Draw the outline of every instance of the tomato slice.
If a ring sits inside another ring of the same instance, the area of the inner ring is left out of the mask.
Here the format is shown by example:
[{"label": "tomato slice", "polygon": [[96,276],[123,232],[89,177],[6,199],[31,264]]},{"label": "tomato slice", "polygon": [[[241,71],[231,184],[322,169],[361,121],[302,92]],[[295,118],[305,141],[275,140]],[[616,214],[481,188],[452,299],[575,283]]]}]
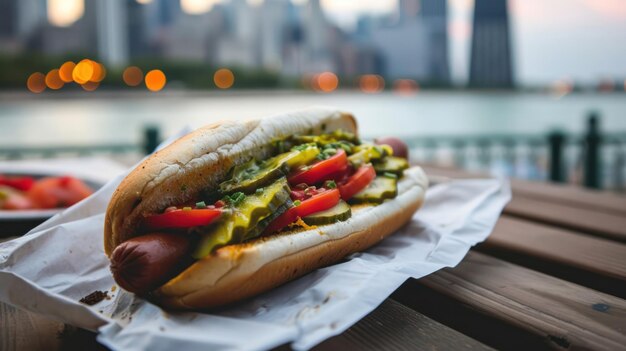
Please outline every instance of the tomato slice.
[{"label": "tomato slice", "polygon": [[23,191],[28,191],[32,187],[35,182],[35,178],[27,176],[21,177],[8,177],[0,175],[0,185],[4,185]]},{"label": "tomato slice", "polygon": [[36,208],[51,208],[68,207],[82,200],[92,194],[93,190],[79,179],[67,176],[62,177],[48,177],[40,179],[28,190],[27,195]]},{"label": "tomato slice", "polygon": [[304,217],[333,207],[340,201],[340,193],[338,189],[331,189],[315,195],[308,199],[301,202],[299,205],[292,207],[272,222],[265,231],[266,235],[280,230],[292,223],[296,221],[298,217]]},{"label": "tomato slice", "polygon": [[298,171],[290,176],[288,180],[290,184],[295,185],[303,183],[311,185],[312,184],[316,184],[326,180],[332,179],[330,176],[346,168],[348,164],[346,153],[343,149],[339,149],[336,154],[325,160],[320,161],[311,165],[307,166],[302,170]]},{"label": "tomato slice", "polygon": [[209,225],[221,216],[223,210],[215,209],[192,209],[190,210],[176,210],[147,217],[144,222],[148,229],[183,229],[192,227]]},{"label": "tomato slice", "polygon": [[341,194],[341,198],[346,201],[348,200],[363,189],[369,185],[376,176],[374,168],[371,164],[366,164],[357,169],[357,171],[344,182],[338,185],[339,190]]}]

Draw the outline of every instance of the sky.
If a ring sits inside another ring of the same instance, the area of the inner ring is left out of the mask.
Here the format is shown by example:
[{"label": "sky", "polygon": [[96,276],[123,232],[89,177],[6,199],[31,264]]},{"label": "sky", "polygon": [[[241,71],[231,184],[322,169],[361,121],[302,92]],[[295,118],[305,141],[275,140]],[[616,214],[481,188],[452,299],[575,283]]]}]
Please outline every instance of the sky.
[{"label": "sky", "polygon": [[[511,27],[513,62],[517,81],[523,85],[538,85],[551,84],[559,80],[572,80],[584,83],[595,83],[604,78],[626,79],[626,0],[509,0]],[[450,59],[452,76],[456,83],[462,84],[467,80],[471,34],[471,27],[473,0],[448,0],[449,20]],[[350,28],[358,16],[364,13],[377,14],[392,13],[397,7],[397,0],[321,0],[323,8],[332,19],[344,27]]]}]

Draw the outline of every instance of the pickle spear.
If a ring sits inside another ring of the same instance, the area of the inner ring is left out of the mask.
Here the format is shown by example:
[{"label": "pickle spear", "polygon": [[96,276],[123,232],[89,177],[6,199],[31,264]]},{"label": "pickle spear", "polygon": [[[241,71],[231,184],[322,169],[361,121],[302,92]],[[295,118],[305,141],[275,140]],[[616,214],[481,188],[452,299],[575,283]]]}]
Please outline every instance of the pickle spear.
[{"label": "pickle spear", "polygon": [[290,192],[286,178],[282,177],[270,185],[253,194],[247,196],[237,205],[225,209],[224,218],[217,224],[196,229],[200,233],[201,238],[192,255],[195,259],[200,259],[210,254],[217,248],[230,244],[239,243],[260,235],[271,221],[271,219],[277,217],[293,205],[290,196]]},{"label": "pickle spear", "polygon": [[219,189],[220,193],[225,194],[236,192],[240,192],[249,193],[272,182],[274,180],[289,173],[289,170],[312,162],[320,152],[319,148],[313,145],[306,144],[294,148],[290,151],[261,162],[255,160],[251,160],[234,168],[233,175],[231,179],[220,184]]}]

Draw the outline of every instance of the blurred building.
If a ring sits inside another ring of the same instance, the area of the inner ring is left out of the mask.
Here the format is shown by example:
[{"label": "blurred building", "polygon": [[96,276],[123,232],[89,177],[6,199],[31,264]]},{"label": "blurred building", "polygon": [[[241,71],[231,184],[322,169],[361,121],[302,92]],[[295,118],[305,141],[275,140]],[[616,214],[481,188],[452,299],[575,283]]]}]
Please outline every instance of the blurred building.
[{"label": "blurred building", "polygon": [[392,78],[412,78],[424,83],[447,84],[449,80],[446,0],[399,0],[396,14],[360,17],[355,30],[344,30],[328,19],[323,10],[320,0],[311,0],[296,5],[292,0],[265,0],[253,6],[246,0],[223,1],[197,12],[184,9],[179,0],[68,0],[85,7],[77,19],[62,24],[51,22],[48,11],[55,0],[0,0],[0,48],[5,52],[17,53],[30,50],[53,56],[87,55],[103,62],[107,65],[122,66],[139,59],[162,59],[187,63],[204,63],[216,66],[238,67],[253,70],[264,69],[292,77],[328,71],[347,77],[373,73]]},{"label": "blurred building", "polygon": [[427,42],[425,50],[427,50],[426,59],[426,70],[428,73],[428,80],[433,83],[437,84],[446,85],[450,83],[450,78],[448,48],[447,19],[447,1],[437,0],[421,0],[421,16],[424,23],[424,28]]},{"label": "blurred building", "polygon": [[499,0],[475,0],[472,40],[469,85],[473,87],[488,88],[508,88],[513,86],[509,25],[509,19],[507,5],[507,1]]}]

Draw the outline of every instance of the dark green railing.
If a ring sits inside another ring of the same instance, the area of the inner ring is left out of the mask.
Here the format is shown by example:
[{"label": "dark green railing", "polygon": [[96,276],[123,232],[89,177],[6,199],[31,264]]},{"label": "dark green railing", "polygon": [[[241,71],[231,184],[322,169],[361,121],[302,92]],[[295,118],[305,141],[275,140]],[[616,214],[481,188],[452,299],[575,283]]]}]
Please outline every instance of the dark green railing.
[{"label": "dark green railing", "polygon": [[[595,189],[608,188],[624,192],[626,180],[624,175],[626,166],[626,133],[613,133],[601,134],[599,130],[599,116],[595,113],[591,113],[588,119],[587,130],[584,135],[569,135],[561,131],[554,131],[544,136],[538,135],[510,134],[462,136],[434,136],[410,138],[407,141],[419,161],[437,164],[443,163],[460,168],[468,168],[468,161],[474,159],[480,170],[487,171],[492,167],[495,158],[500,158],[513,169],[521,158],[526,158],[529,164],[540,168],[543,159],[545,175],[529,178],[548,180],[555,182],[578,182],[586,187]],[[452,155],[452,160],[445,160],[437,153],[443,150]],[[516,174],[505,174],[511,176],[516,176]]]},{"label": "dark green railing", "polygon": [[[560,131],[555,131],[546,135],[501,134],[493,135],[451,136],[434,136],[410,138],[406,140],[411,149],[414,160],[419,162],[442,163],[465,169],[489,171],[497,158],[510,169],[516,168],[520,160],[525,160],[531,175],[512,172],[503,175],[540,180],[549,180],[555,182],[577,182],[587,187],[596,189],[605,188],[623,192],[626,187],[626,133],[615,133],[601,134],[599,130],[599,117],[593,112],[588,119],[587,132],[583,135],[568,135]],[[74,155],[79,156],[99,154],[116,156],[134,153],[141,155],[148,153],[155,149],[160,139],[160,133],[158,128],[152,126],[144,128],[142,142],[134,144],[92,145],[74,145],[43,147],[0,147],[0,159],[43,158]],[[447,161],[443,160],[440,154],[443,150],[450,156]]]}]

